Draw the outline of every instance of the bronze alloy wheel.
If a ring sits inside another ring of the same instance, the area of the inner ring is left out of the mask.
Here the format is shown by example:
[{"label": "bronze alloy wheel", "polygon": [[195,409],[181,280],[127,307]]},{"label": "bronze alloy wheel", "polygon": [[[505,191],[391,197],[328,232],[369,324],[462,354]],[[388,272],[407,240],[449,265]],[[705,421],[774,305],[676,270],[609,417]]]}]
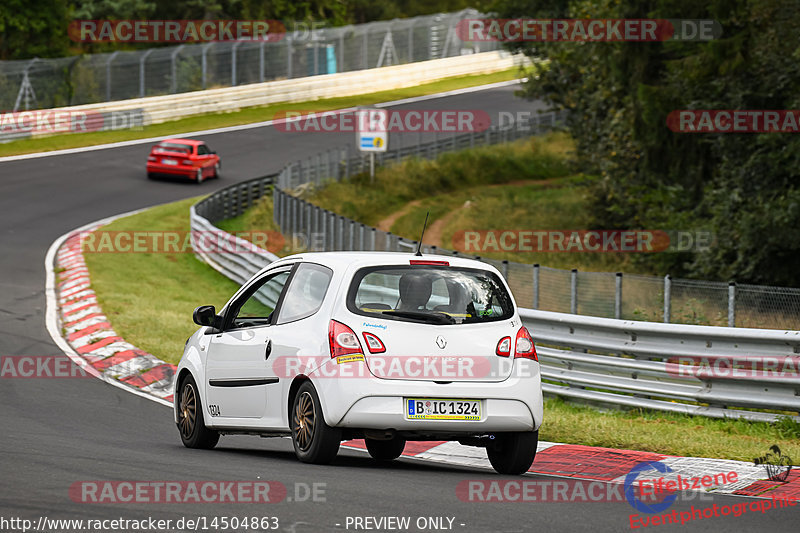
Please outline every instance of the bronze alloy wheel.
[{"label": "bronze alloy wheel", "polygon": [[180,401],[178,423],[182,436],[186,439],[192,438],[196,421],[197,397],[192,383],[185,383],[183,387]]},{"label": "bronze alloy wheel", "polygon": [[294,429],[296,436],[296,442],[301,451],[308,451],[312,444],[316,419],[314,402],[309,392],[303,391],[297,401],[294,416]]}]

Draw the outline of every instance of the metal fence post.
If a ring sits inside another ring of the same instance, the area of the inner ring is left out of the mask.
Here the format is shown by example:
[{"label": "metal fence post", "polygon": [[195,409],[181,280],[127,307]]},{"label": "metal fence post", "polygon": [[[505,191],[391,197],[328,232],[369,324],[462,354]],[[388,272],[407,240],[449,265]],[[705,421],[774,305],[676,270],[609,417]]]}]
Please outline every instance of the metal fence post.
[{"label": "metal fence post", "polygon": [[385,246],[385,251],[389,252],[390,250],[391,252],[391,239],[392,235],[390,231],[386,233]]},{"label": "metal fence post", "polygon": [[533,296],[532,309],[539,309],[539,284],[540,264],[533,264]]},{"label": "metal fence post", "polygon": [[231,69],[231,86],[237,86],[237,48],[243,43],[240,41],[238,41],[233,45],[231,54],[232,54],[231,58],[232,62]]},{"label": "metal fence post", "polygon": [[728,327],[735,327],[735,310],[736,288],[736,283],[730,280],[728,288]]},{"label": "metal fence post", "polygon": [[[139,97],[145,97],[146,93],[145,84],[146,74],[145,67],[145,63],[147,58],[155,49],[149,49],[143,53],[139,61]],[[205,85],[202,87],[205,88]]]},{"label": "metal fence post", "polygon": [[615,276],[615,294],[614,315],[615,319],[621,319],[622,294],[622,285],[623,275],[621,272],[617,272]]},{"label": "metal fence post", "polygon": [[578,306],[577,293],[578,287],[577,289],[578,279],[577,281],[578,269],[572,269],[571,272],[570,302],[570,312],[573,314],[577,314]]},{"label": "metal fence post", "polygon": [[359,228],[359,251],[364,251],[365,249],[365,225],[362,223]]},{"label": "metal fence post", "polygon": [[259,79],[262,83],[265,81],[265,49],[266,41],[262,41],[259,46]]},{"label": "metal fence post", "polygon": [[120,52],[116,51],[111,53],[106,63],[106,101],[111,101],[111,84],[112,80],[111,71],[111,64],[114,59],[118,54]]},{"label": "metal fence post", "polygon": [[369,250],[371,251],[375,251],[376,249],[376,228],[372,226],[370,233],[370,245]]},{"label": "metal fence post", "polygon": [[206,90],[207,84],[207,54],[208,50],[214,43],[208,43],[203,45],[202,44],[201,57],[201,74],[202,88]]},{"label": "metal fence post", "polygon": [[670,322],[671,306],[671,275],[666,275],[664,279],[664,299],[663,322],[668,323]]},{"label": "metal fence post", "polygon": [[355,251],[355,222],[351,219],[349,220],[348,243],[348,250]]},{"label": "metal fence post", "polygon": [[286,39],[287,47],[287,78],[290,79],[293,77],[293,66],[292,61],[293,57],[293,47],[292,38],[288,35]]}]

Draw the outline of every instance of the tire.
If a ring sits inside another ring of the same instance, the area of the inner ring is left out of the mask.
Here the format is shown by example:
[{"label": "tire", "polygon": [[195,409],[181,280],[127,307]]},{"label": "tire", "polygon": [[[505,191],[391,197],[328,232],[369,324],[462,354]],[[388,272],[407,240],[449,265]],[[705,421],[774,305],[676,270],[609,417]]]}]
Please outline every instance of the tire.
[{"label": "tire", "polygon": [[316,464],[328,464],[335,458],[338,452],[342,438],[341,429],[330,427],[325,423],[319,398],[315,389],[310,381],[306,381],[299,388],[293,402],[290,421],[292,440],[296,456],[301,462]]},{"label": "tire", "polygon": [[156,177],[154,173],[147,172],[147,178],[150,180],[154,180]]},{"label": "tire", "polygon": [[215,164],[214,169],[214,173],[213,177],[216,179],[219,179],[220,177],[221,163],[219,162]]},{"label": "tire", "polygon": [[177,426],[183,443],[187,448],[212,449],[218,443],[220,436],[218,432],[207,428],[204,423],[204,418],[202,405],[195,380],[190,374],[181,383],[179,394],[178,422]]},{"label": "tire", "polygon": [[196,175],[195,180],[198,185],[202,183],[204,178],[203,177],[203,172],[202,168],[198,168],[196,172]]},{"label": "tire", "polygon": [[383,440],[365,439],[367,449],[371,457],[379,461],[391,461],[399,457],[402,453],[406,444],[406,440],[401,438],[394,438],[390,440]]},{"label": "tire", "polygon": [[526,473],[533,463],[536,453],[538,442],[538,431],[533,432],[503,433],[496,435],[495,442],[487,447],[487,454],[490,462],[497,473],[508,475],[518,475]]}]

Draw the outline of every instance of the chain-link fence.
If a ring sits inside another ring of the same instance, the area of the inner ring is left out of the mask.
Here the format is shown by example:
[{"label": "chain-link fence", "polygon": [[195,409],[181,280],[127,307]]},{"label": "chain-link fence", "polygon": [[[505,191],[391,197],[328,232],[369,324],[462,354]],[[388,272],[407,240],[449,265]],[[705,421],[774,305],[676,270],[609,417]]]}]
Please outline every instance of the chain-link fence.
[{"label": "chain-link fence", "polygon": [[380,67],[496,50],[501,46],[496,42],[464,42],[457,36],[456,25],[461,20],[478,16],[478,11],[469,9],[457,13],[441,14],[389,21],[285,33],[280,39],[260,42],[212,42],[152,48],[148,50],[87,55],[64,58],[15,61],[0,61],[0,109],[17,111],[86,104],[176,93]]}]

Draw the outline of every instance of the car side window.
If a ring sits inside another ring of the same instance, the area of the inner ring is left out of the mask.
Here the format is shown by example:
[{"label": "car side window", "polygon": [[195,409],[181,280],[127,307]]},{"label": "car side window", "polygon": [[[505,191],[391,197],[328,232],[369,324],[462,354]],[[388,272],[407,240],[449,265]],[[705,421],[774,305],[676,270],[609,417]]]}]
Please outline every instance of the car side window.
[{"label": "car side window", "polygon": [[290,274],[290,270],[285,270],[270,276],[265,277],[254,291],[237,308],[229,326],[234,329],[267,325],[271,323],[271,319],[281,294]]},{"label": "car side window", "polygon": [[311,263],[304,263],[299,265],[290,283],[278,314],[276,324],[282,324],[306,318],[316,313],[320,308],[329,287],[333,273],[329,268]]},{"label": "car side window", "polygon": [[198,145],[197,148],[197,154],[200,155],[206,155],[210,152],[209,151],[206,145]]}]

